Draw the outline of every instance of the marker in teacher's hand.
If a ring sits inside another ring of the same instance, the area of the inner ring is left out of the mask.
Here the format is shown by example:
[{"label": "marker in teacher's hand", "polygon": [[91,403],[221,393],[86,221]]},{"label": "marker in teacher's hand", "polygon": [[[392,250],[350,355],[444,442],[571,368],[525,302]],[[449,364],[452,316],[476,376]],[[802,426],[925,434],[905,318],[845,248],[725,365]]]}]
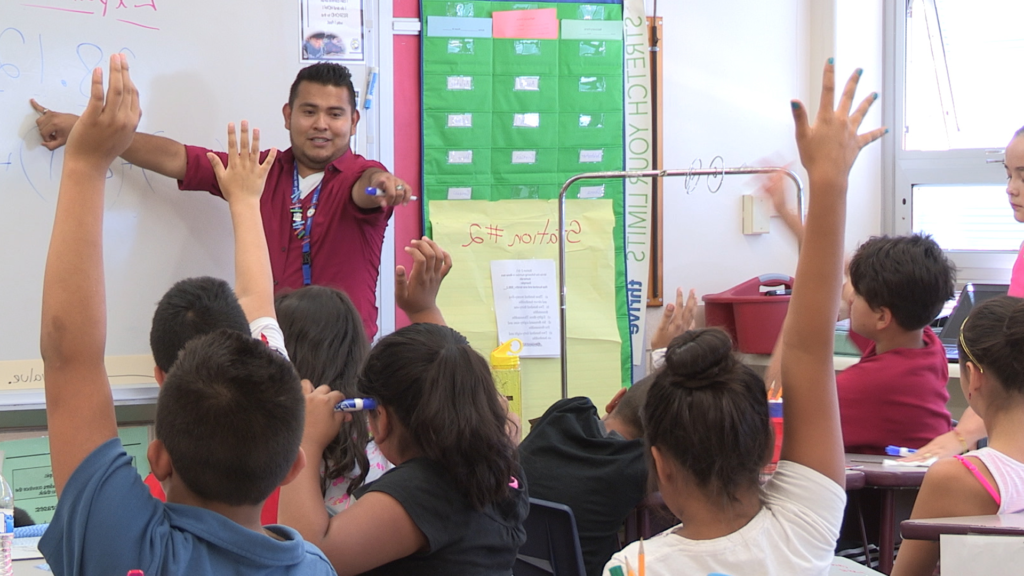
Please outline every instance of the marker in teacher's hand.
[{"label": "marker in teacher's hand", "polygon": [[341,401],[335,407],[335,411],[348,412],[355,412],[367,410],[375,410],[377,407],[376,401],[368,398],[354,398]]},{"label": "marker in teacher's hand", "polygon": [[[367,195],[374,196],[380,196],[385,194],[385,192],[375,187],[368,187],[365,191]],[[408,200],[413,201],[419,200],[417,196],[410,196]],[[397,189],[399,190],[403,189],[400,185]]]}]

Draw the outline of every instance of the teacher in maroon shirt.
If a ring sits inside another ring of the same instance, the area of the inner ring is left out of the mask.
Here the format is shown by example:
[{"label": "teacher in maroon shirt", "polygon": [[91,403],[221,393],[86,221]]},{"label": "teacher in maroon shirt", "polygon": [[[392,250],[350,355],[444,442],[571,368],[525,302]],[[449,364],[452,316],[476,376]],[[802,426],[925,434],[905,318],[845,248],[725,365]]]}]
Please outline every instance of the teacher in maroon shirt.
[{"label": "teacher in maroon shirt", "polygon": [[[329,286],[345,291],[359,310],[368,339],[377,334],[376,290],[384,232],[394,206],[407,203],[414,192],[405,181],[389,173],[383,165],[351,152],[350,141],[359,121],[351,75],[346,67],[332,63],[317,63],[301,70],[292,84],[289,99],[282,109],[286,129],[290,132],[291,147],[277,155],[261,199],[261,211],[269,249],[275,287],[278,292],[312,284]],[[188,146],[165,137],[138,133],[122,157],[136,166],[176,179],[181,190],[203,190],[221,196],[206,148]],[[63,145],[78,116],[51,111],[33,100],[31,104],[41,115],[37,120],[44,147],[53,150]],[[367,189],[376,189],[376,195],[367,194]],[[226,160],[224,152],[214,152]]]}]

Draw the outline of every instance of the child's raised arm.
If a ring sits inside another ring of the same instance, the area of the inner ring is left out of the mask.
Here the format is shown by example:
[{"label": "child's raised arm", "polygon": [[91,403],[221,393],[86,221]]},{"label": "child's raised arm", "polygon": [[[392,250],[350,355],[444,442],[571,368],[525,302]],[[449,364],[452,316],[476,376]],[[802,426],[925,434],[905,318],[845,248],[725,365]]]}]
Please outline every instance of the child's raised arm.
[{"label": "child's raised arm", "polygon": [[108,91],[104,97],[102,71],[98,68],[93,71],[90,101],[69,135],[43,285],[40,347],[44,363],[47,420],[54,482],[59,496],[71,474],[87,456],[103,443],[117,436],[116,418],[104,363],[106,324],[102,234],[106,174],[110,164],[131,142],[141,114],[138,93],[128,74],[128,64],[122,54],[111,56]]},{"label": "child's raised arm", "polygon": [[825,67],[820,106],[814,124],[809,124],[805,107],[798,101],[792,102],[800,158],[809,175],[809,201],[802,248],[799,256],[792,297],[784,327],[781,372],[785,387],[784,442],[781,457],[809,467],[829,477],[841,486],[845,485],[844,455],[839,418],[833,361],[833,339],[842,283],[843,246],[846,216],[846,197],[849,172],[862,148],[886,133],[882,128],[858,136],[860,124],[878,94],[872,93],[850,114],[861,71],[857,70],[848,81],[836,108],[834,104],[835,80],[832,59]]},{"label": "child's raised arm", "polygon": [[260,200],[268,173],[276,157],[277,149],[271,149],[263,161],[259,162],[259,129],[254,129],[250,146],[249,123],[243,120],[241,124],[241,145],[236,144],[236,131],[233,123],[228,123],[228,163],[225,167],[218,155],[211,153],[207,154],[231,213],[235,243],[235,267],[236,279],[235,292],[249,322],[265,317],[276,318],[273,291],[273,279],[268,249],[260,212]]},{"label": "child's raised arm", "polygon": [[395,275],[395,295],[396,303],[407,315],[412,323],[423,322],[446,325],[441,312],[436,305],[436,296],[442,282],[452,266],[451,256],[435,242],[424,236],[418,240],[412,240],[405,250],[414,260],[412,270],[407,274],[404,266],[397,265]]}]

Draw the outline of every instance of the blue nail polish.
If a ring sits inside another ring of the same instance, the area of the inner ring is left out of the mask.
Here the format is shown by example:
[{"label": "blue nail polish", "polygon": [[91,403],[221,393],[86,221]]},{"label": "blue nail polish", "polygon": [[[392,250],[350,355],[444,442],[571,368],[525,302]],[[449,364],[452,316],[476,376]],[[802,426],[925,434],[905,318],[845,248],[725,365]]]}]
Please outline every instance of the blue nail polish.
[{"label": "blue nail polish", "polygon": [[800,104],[798,102],[794,101],[791,103],[792,108],[794,111],[799,109],[800,108]]},{"label": "blue nail polish", "polygon": [[884,132],[884,134],[888,134],[890,130],[887,127]]},{"label": "blue nail polish", "polygon": [[858,76],[859,77],[863,74],[863,70],[862,68],[858,68],[856,71],[856,73]]},{"label": "blue nail polish", "polygon": [[878,99],[879,95],[877,92],[873,92],[872,95],[873,99],[876,100]]},{"label": "blue nail polish", "polygon": [[834,63],[834,59],[835,58],[831,57],[827,60],[827,62],[829,65],[833,65]]}]

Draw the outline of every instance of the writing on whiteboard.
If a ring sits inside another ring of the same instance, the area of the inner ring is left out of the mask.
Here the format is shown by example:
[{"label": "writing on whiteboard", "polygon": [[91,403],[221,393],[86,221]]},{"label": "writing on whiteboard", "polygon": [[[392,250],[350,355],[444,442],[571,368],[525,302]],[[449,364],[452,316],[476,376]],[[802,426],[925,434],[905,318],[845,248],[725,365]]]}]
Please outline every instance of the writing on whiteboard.
[{"label": "writing on whiteboard", "polygon": [[41,10],[48,10],[97,17],[110,17],[121,23],[151,30],[160,30],[155,24],[154,15],[159,11],[156,0],[36,0],[32,2],[25,2],[21,6]]},{"label": "writing on whiteboard", "polygon": [[[468,227],[468,241],[460,246],[464,248],[485,244],[502,245],[510,248],[522,245],[558,245],[558,235],[557,224],[548,218],[542,228],[527,230],[493,224],[470,223]],[[580,242],[579,236],[583,231],[580,221],[575,219],[567,222],[565,234],[567,244],[576,244]]]},{"label": "writing on whiteboard", "polygon": [[[23,79],[23,71],[27,65],[39,66],[38,75],[32,74],[32,80],[45,85],[49,78],[46,71],[47,56],[60,62],[70,60],[70,54],[53,53],[45,50],[43,34],[37,34],[34,38],[13,27],[7,27],[0,31],[0,92],[4,91],[5,84],[28,80],[28,75]],[[79,93],[87,99],[90,95],[92,70],[105,64],[107,55],[99,45],[88,42],[82,42],[75,47],[75,56],[79,66],[70,82],[76,84]],[[129,48],[123,46],[115,51],[130,57],[129,65],[134,66],[135,53]],[[63,87],[67,87],[69,82],[65,68],[58,72],[59,82]]]},{"label": "writing on whiteboard", "polygon": [[[57,49],[45,42],[42,34],[27,33],[18,28],[8,27],[0,30],[0,93],[13,88],[15,93],[24,88],[32,89],[38,85],[73,90],[82,97],[83,106],[90,94],[92,69],[104,65],[110,53],[121,53],[127,55],[130,65],[135,65],[136,55],[130,47],[117,44],[105,47],[91,42],[81,42],[71,48]],[[25,191],[43,201],[49,201],[54,194],[60,175],[60,162],[56,157],[60,152],[40,150],[35,146],[29,149],[31,139],[23,132],[16,140],[10,139],[3,141],[13,143],[12,148],[0,147],[0,186],[8,190]],[[148,189],[153,190],[147,171],[119,158],[107,171],[107,179],[120,178],[113,202],[119,197],[126,177],[133,171],[138,171]],[[74,62],[72,66],[63,65],[51,66],[54,70],[47,70],[47,62]],[[29,186],[11,186],[11,180],[22,181]],[[32,124],[28,131],[36,130]],[[75,0],[83,3],[89,0]]]}]

